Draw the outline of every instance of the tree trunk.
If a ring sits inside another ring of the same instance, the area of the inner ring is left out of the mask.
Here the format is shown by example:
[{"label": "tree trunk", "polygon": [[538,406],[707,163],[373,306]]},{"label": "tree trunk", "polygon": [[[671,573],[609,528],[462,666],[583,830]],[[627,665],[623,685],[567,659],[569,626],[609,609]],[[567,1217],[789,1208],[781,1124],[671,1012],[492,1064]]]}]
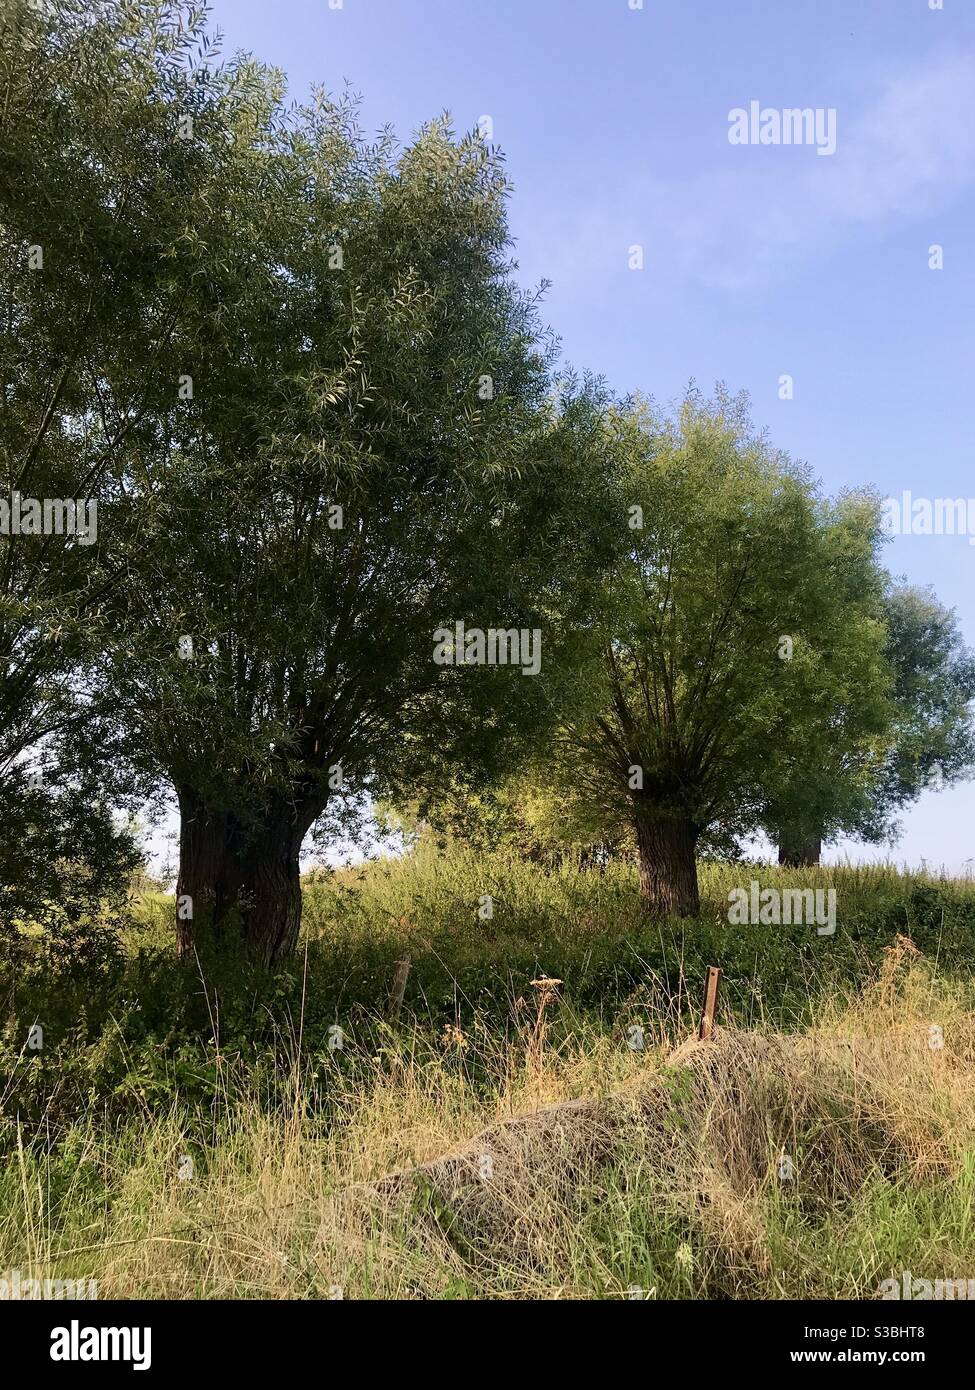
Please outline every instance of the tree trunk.
[{"label": "tree trunk", "polygon": [[239,903],[240,873],[234,854],[234,826],[227,812],[211,812],[193,792],[181,788],[178,794],[181,820],[179,872],[176,889],[176,937],[178,954],[182,957],[192,954],[194,945],[205,937],[215,939],[224,935]]},{"label": "tree trunk", "polygon": [[205,943],[229,955],[245,954],[268,967],[289,956],[296,946],[301,921],[300,852],[305,833],[324,807],[324,799],[307,801],[298,811],[292,804],[280,804],[267,808],[259,824],[244,827],[231,812],[209,810],[192,791],[179,791],[181,820],[176,932],[178,953],[185,957]]},{"label": "tree trunk", "polygon": [[636,823],[636,837],[640,868],[640,888],[646,912],[655,917],[698,915],[700,906],[696,862],[697,827],[687,818],[653,818],[638,816]]},{"label": "tree trunk", "polygon": [[822,836],[792,836],[782,833],[778,850],[778,863],[783,866],[792,867],[807,867],[819,864],[822,848]]},{"label": "tree trunk", "polygon": [[249,848],[242,866],[243,884],[241,896],[243,937],[248,954],[266,966],[271,966],[290,955],[296,947],[300,927],[302,906],[299,861],[302,835],[298,835],[291,819],[283,816],[278,822],[269,826],[258,842]]}]

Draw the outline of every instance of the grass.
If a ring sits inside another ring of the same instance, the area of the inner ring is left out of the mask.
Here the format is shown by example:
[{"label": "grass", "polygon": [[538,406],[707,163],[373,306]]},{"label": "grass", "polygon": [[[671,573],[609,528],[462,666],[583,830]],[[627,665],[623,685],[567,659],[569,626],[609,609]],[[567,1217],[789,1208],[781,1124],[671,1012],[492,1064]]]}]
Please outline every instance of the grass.
[{"label": "grass", "polygon": [[[704,865],[701,921],[658,928],[640,921],[632,869],[545,872],[510,858],[425,853],[307,882],[304,942],[293,970],[271,980],[245,975],[225,980],[175,969],[160,898],[141,901],[124,938],[79,972],[76,956],[35,942],[8,987],[0,1192],[0,1276],[97,1279],[101,1298],[876,1298],[881,1281],[909,1268],[917,1277],[975,1278],[975,996],[970,969],[975,900],[972,886],[880,869],[819,870],[814,877],[837,889],[840,927],[834,939],[800,928],[729,928],[720,905],[753,870]],[[724,968],[723,1028],[713,1045],[691,1038],[705,962]],[[394,962],[408,954],[413,962],[400,1024],[384,1020]],[[29,1056],[21,1040],[29,1019],[45,1023],[44,1049]],[[814,885],[811,874],[757,873],[763,883]],[[492,895],[494,916],[477,916],[483,893]]]}]

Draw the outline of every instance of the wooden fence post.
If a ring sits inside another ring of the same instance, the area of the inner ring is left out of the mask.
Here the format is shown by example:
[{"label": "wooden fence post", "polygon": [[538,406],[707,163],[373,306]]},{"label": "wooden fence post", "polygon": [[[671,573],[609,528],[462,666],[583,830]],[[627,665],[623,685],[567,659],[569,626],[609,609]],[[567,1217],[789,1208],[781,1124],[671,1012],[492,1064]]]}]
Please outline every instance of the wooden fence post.
[{"label": "wooden fence post", "polygon": [[411,966],[411,957],[399,960],[396,964],[389,1002],[390,1019],[394,1022],[398,1020],[403,1003],[407,981]]},{"label": "wooden fence post", "polygon": [[699,1032],[699,1039],[703,1041],[709,1040],[713,1035],[718,986],[721,973],[720,968],[712,966],[708,968],[706,980],[703,1012]]}]

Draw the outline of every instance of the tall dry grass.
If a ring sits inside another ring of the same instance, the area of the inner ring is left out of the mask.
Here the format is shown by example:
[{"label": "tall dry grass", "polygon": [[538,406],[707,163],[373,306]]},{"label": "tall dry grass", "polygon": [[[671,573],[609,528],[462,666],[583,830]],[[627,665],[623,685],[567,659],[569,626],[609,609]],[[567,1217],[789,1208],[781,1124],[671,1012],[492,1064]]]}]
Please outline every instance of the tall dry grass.
[{"label": "tall dry grass", "polygon": [[333,1065],[295,1055],[285,1083],[272,1096],[218,1083],[212,1104],[191,1134],[176,1110],[115,1127],[99,1124],[97,1113],[46,1149],[43,1135],[28,1135],[0,1178],[0,1270],[19,1268],[22,1277],[95,1277],[101,1298],[379,1298],[872,1297],[883,1279],[907,1269],[932,1277],[975,1277],[975,1015],[969,990],[940,977],[903,941],[860,997],[825,1006],[802,1036],[724,1029],[713,1046],[667,1036],[670,1017],[648,1028],[643,1050],[631,1050],[621,1028],[548,1031],[546,1021],[571,1005],[552,984],[522,1003],[520,1029],[503,1043],[489,1026],[449,1027],[435,1041],[420,1032],[386,1030],[377,1049]]}]

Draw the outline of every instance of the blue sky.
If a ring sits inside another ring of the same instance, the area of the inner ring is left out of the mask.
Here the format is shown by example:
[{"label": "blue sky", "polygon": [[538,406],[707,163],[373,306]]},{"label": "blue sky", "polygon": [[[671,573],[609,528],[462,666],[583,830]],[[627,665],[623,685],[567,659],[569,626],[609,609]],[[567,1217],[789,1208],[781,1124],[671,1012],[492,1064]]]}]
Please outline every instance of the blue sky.
[{"label": "blue sky", "polygon": [[[975,3],[947,0],[939,11],[922,0],[707,0],[604,0],[341,0],[219,0],[211,7],[228,52],[240,47],[283,69],[296,96],[317,82],[336,92],[347,83],[362,95],[367,128],[390,122],[403,138],[446,108],[462,130],[489,116],[514,184],[511,218],[520,276],[528,285],[551,279],[544,315],[561,337],[567,362],[602,373],[613,387],[671,400],[694,378],[707,389],[718,379],[751,394],[755,423],[767,425],[775,443],[808,462],[830,492],[869,481],[887,495],[974,497],[975,295]],[[961,870],[975,851],[975,783],[925,795],[907,815],[893,858]],[[902,536],[888,545],[887,565],[914,582],[929,583],[958,613],[967,640],[975,645],[975,549],[966,536]],[[728,113],[755,100],[765,107],[836,108],[836,154],[821,157],[811,145],[731,145]],[[876,858],[878,851],[842,844],[829,857]],[[944,269],[928,268],[932,244],[943,246]],[[628,269],[630,247],[643,247],[644,269]],[[779,399],[779,378],[793,377],[793,399]]]}]

